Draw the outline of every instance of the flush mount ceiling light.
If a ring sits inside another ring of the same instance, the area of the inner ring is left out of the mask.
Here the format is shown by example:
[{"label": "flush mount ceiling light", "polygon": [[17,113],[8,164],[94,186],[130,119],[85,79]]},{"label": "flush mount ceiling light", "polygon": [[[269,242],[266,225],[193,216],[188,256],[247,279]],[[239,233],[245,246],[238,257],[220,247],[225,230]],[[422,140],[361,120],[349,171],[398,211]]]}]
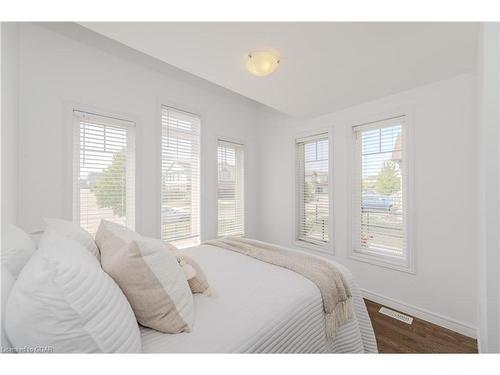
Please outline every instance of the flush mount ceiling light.
[{"label": "flush mount ceiling light", "polygon": [[274,72],[278,66],[280,62],[280,58],[278,54],[274,52],[268,51],[253,51],[248,54],[246,65],[247,70],[252,74],[256,76],[266,76]]}]

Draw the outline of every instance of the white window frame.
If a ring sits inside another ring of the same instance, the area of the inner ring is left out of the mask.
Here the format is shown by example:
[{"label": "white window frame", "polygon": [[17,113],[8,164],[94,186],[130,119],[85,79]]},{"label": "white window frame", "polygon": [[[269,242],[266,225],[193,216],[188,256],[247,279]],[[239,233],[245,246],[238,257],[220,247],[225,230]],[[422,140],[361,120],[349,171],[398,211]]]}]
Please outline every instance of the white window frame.
[{"label": "white window frame", "polygon": [[[295,246],[323,255],[334,256],[334,219],[335,217],[333,207],[334,198],[333,167],[333,152],[334,148],[330,128],[321,128],[297,134],[291,139],[293,160],[292,167],[292,176],[293,180],[292,187],[293,227],[292,236],[292,242]],[[329,200],[329,221],[328,225],[329,233],[329,237],[328,241],[325,245],[321,246],[299,239],[299,232],[300,196],[297,195],[297,182],[298,178],[297,159],[297,143],[304,141],[321,137],[328,139],[328,162],[329,184],[328,188]]]},{"label": "white window frame", "polygon": [[[199,180],[198,205],[198,244],[205,240],[205,229],[203,225],[205,221],[203,217],[204,207],[204,195],[203,190],[205,165],[204,160],[204,148],[203,144],[204,140],[203,121],[203,116],[200,111],[195,108],[190,108],[180,104],[172,102],[166,99],[157,98],[158,112],[158,120],[159,125],[158,130],[158,161],[158,184],[159,188],[158,195],[158,202],[157,221],[158,238],[162,239],[162,208],[162,157],[162,139],[163,127],[162,118],[163,108],[171,109],[178,112],[184,113],[199,119],[200,124],[199,133],[199,150],[198,175]],[[186,238],[172,241],[180,248],[184,248],[194,246],[194,244],[189,243],[190,238]]]},{"label": "white window frame", "polygon": [[[136,135],[137,123],[133,116],[125,116],[105,111],[101,111],[92,107],[77,105],[73,105],[70,103],[66,103],[68,116],[71,116],[72,128],[72,159],[71,161],[72,169],[71,177],[72,181],[72,198],[71,213],[72,221],[80,226],[80,191],[78,182],[80,171],[80,123],[82,118],[86,116],[90,119],[93,117],[109,119],[113,126],[122,127],[127,129],[127,153],[131,154],[132,158],[127,160],[133,167],[133,175],[127,175],[127,178],[133,187],[132,199],[127,199],[128,205],[132,205],[131,209],[127,208],[127,212],[132,210],[132,214],[126,216],[127,223],[126,226],[132,230],[136,230],[137,204],[137,164]],[[126,194],[129,195],[131,191],[127,190]]]},{"label": "white window frame", "polygon": [[242,229],[243,233],[239,236],[245,236],[247,232],[246,207],[247,209],[246,200],[246,179],[247,149],[245,144],[243,141],[221,136],[218,137],[216,137],[216,161],[217,165],[216,196],[216,202],[217,222],[216,229],[217,237],[220,237],[219,233],[218,222],[219,217],[218,204],[218,150],[219,142],[224,142],[229,144],[233,144],[241,149],[243,153],[243,160],[242,169],[243,167],[242,186],[241,185],[242,192],[243,209],[242,216]]},{"label": "white window frame", "polygon": [[[414,170],[414,138],[413,111],[409,108],[403,109],[367,117],[360,121],[349,124],[347,129],[350,140],[348,150],[348,160],[350,160],[350,173],[348,193],[350,197],[349,220],[350,229],[348,234],[349,252],[349,257],[355,260],[408,273],[415,274],[415,249],[414,219],[415,215]],[[398,121],[402,121],[403,143],[402,147],[403,157],[403,165],[406,170],[404,174],[403,189],[405,224],[405,235],[406,241],[405,252],[403,256],[396,256],[379,252],[354,248],[357,241],[356,237],[359,232],[359,228],[355,228],[355,213],[359,211],[360,201],[355,198],[354,189],[356,185],[354,179],[356,175],[355,170],[360,168],[359,151],[356,138],[356,129],[365,128],[378,128],[382,122]]]}]

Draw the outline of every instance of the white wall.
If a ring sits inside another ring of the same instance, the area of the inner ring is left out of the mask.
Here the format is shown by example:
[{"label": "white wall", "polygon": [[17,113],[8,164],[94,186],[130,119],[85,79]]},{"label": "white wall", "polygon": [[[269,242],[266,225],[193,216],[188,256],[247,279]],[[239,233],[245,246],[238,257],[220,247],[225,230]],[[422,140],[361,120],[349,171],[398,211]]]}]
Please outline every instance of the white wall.
[{"label": "white wall", "polygon": [[2,194],[1,200],[2,214],[2,224],[16,223],[17,219],[17,198],[18,148],[17,150],[18,138],[18,96],[19,92],[18,69],[18,39],[17,24],[3,22],[1,26],[2,30],[1,37],[2,54],[1,55],[1,74],[2,78],[1,91],[1,105],[2,109],[1,116],[1,144]]},{"label": "white wall", "polygon": [[478,276],[479,284],[479,346],[481,352],[500,352],[500,214],[500,114],[499,110],[500,102],[500,27],[498,23],[488,23],[482,25],[479,41],[478,66],[478,82],[479,112],[478,163],[477,167],[479,172],[478,238],[479,258]]},{"label": "white wall", "polygon": [[42,217],[71,217],[71,122],[65,110],[69,101],[133,117],[137,122],[136,230],[146,235],[159,236],[160,157],[160,133],[159,112],[161,103],[170,104],[202,115],[202,224],[202,237],[208,238],[216,235],[216,137],[223,136],[243,141],[247,147],[247,187],[246,194],[248,213],[246,222],[248,234],[255,237],[257,216],[256,205],[257,184],[255,146],[257,104],[249,100],[134,51],[75,25],[49,25],[21,24],[19,28],[20,86],[19,171],[19,200],[18,223],[27,231],[36,231],[43,228]]},{"label": "white wall", "polygon": [[[261,173],[259,205],[259,236],[264,240],[292,246],[294,224],[293,211],[293,137],[307,130],[329,128],[333,139],[333,195],[335,259],[349,267],[363,289],[370,292],[370,297],[470,335],[475,335],[476,275],[476,153],[475,142],[476,136],[475,75],[468,74],[408,91],[308,121],[298,121],[270,112],[262,116],[259,153]],[[415,178],[415,196],[416,216],[415,229],[416,275],[405,273],[357,261],[347,257],[348,249],[350,196],[348,191],[349,159],[347,151],[348,131],[347,123],[366,116],[393,110],[402,106],[410,106],[414,110]]]}]

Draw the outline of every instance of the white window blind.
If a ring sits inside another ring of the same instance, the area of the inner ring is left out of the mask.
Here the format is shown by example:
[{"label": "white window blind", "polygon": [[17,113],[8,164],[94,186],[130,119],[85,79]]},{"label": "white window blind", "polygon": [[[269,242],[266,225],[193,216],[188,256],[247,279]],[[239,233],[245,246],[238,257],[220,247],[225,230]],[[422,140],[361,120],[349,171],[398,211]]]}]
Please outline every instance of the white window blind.
[{"label": "white window blind", "polygon": [[101,219],[104,219],[121,224],[133,229],[135,225],[135,123],[127,121],[74,110],[73,114],[75,126],[74,139],[74,221],[89,232],[95,235]]},{"label": "white window blind", "polygon": [[161,238],[166,241],[172,242],[179,247],[185,247],[199,244],[200,225],[200,118],[194,115],[162,105],[162,116],[161,191]]},{"label": "white window blind", "polygon": [[328,134],[323,134],[317,136],[296,141],[296,173],[297,179],[296,184],[297,210],[297,230],[296,239],[319,247],[326,248],[329,241],[329,147]]},{"label": "white window blind", "polygon": [[239,235],[244,235],[244,154],[243,145],[235,143],[219,140],[217,152],[218,158],[218,236]]},{"label": "white window blind", "polygon": [[355,156],[353,190],[353,242],[355,251],[384,256],[404,258],[406,253],[406,243],[407,179],[406,175],[407,171],[405,143],[405,116],[354,127]]}]

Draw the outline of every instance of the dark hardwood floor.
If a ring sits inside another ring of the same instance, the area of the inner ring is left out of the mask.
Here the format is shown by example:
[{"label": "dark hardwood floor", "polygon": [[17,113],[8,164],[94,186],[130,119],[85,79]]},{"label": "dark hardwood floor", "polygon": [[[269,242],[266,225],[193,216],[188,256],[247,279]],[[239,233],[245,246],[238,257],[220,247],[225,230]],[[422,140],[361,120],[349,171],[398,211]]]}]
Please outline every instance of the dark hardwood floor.
[{"label": "dark hardwood floor", "polygon": [[380,353],[477,353],[477,342],[476,340],[417,318],[413,318],[413,323],[409,325],[387,316],[378,312],[382,305],[365,299],[366,304],[376,336],[378,347]]}]

